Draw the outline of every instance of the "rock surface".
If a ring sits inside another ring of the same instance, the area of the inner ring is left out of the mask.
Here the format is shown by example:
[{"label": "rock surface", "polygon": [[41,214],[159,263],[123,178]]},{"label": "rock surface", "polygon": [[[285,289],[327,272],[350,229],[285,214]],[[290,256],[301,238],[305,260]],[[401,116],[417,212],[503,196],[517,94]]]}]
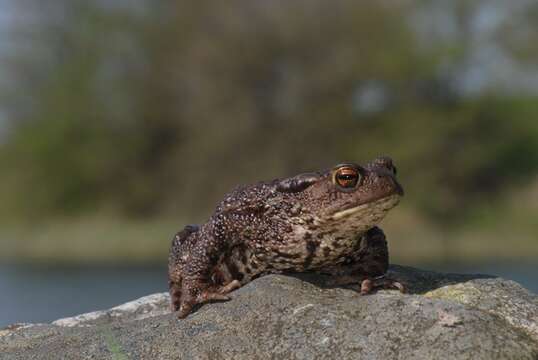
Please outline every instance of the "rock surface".
[{"label": "rock surface", "polygon": [[307,359],[320,358],[375,359],[538,359],[538,297],[512,281],[481,275],[442,274],[392,265],[391,274],[407,283],[410,294],[403,294],[393,291],[381,291],[374,295],[360,296],[350,288],[327,287],[327,278],[311,274],[291,276],[272,275],[260,278],[232,293],[233,299],[228,302],[205,305],[182,321],[168,312],[168,295],[164,293],[151,295],[109,310],[58,320],[51,324],[14,325],[0,331],[0,359]]}]

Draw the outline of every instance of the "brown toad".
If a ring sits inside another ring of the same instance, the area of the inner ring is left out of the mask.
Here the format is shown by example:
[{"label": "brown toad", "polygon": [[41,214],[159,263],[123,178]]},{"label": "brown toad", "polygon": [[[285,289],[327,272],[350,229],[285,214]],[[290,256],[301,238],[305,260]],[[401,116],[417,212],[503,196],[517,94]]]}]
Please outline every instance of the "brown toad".
[{"label": "brown toad", "polygon": [[328,171],[302,174],[293,177],[239,187],[228,194],[218,206],[208,222],[200,226],[190,225],[174,236],[169,257],[169,284],[172,311],[177,311],[180,318],[187,316],[195,305],[214,300],[229,300],[227,293],[264,274],[272,273],[313,271],[335,275],[335,283],[361,282],[361,293],[368,293],[372,288],[381,286],[396,287],[403,291],[401,284],[383,277],[388,267],[388,250],[383,232],[376,226],[389,210],[398,204],[403,191],[395,178],[396,170],[390,158],[380,157],[363,166],[352,164],[341,164]]}]

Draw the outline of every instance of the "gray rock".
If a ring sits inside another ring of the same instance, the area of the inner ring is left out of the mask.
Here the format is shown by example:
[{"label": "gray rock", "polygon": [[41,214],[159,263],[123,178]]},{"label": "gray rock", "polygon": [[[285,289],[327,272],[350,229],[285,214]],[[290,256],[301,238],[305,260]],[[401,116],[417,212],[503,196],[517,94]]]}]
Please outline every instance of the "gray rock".
[{"label": "gray rock", "polygon": [[360,296],[350,288],[330,288],[326,277],[310,274],[291,276],[273,275],[260,278],[232,293],[233,299],[227,302],[204,305],[184,320],[179,320],[168,311],[168,295],[164,293],[151,295],[111,309],[58,320],[51,324],[37,324],[15,325],[0,331],[0,359],[297,359],[331,358],[360,359],[538,359],[538,297],[512,281],[480,275],[442,274],[393,265],[390,273],[408,284],[411,294],[401,294],[395,291],[381,291],[373,295]]}]

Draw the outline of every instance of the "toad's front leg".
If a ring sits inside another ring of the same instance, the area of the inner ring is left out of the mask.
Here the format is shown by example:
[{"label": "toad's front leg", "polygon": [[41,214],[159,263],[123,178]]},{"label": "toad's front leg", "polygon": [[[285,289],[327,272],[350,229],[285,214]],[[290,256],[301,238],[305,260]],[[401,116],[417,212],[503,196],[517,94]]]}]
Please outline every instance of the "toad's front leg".
[{"label": "toad's front leg", "polygon": [[383,232],[379,227],[374,227],[362,236],[359,249],[355,253],[351,254],[344,264],[339,265],[322,269],[322,272],[331,274],[333,278],[330,284],[335,286],[339,286],[360,283],[360,291],[361,295],[366,295],[377,289],[396,289],[403,293],[407,290],[402,282],[386,274],[388,267],[388,249],[386,240]]},{"label": "toad's front leg", "polygon": [[224,243],[215,238],[208,229],[200,228],[196,226],[188,226],[176,235],[173,240],[169,258],[169,286],[172,311],[178,311],[178,318],[185,318],[196,305],[202,304],[213,301],[225,301],[230,299],[226,294],[241,286],[240,282],[222,274],[216,274],[218,263],[226,252]]}]

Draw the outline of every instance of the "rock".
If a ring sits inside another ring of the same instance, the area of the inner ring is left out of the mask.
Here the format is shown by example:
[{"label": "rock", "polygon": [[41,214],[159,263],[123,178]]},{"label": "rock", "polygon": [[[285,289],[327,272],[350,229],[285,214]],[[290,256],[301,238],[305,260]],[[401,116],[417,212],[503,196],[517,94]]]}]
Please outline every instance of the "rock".
[{"label": "rock", "polygon": [[233,292],[232,301],[205,305],[182,321],[168,312],[168,295],[164,293],[151,295],[108,310],[55,321],[51,324],[15,325],[0,331],[0,358],[5,359],[249,359],[257,358],[296,359],[331,358],[362,359],[538,359],[538,297],[512,281],[481,275],[442,274],[398,266],[391,266],[391,275],[406,282],[411,294],[384,290],[372,295],[360,296],[351,288],[330,288],[326,277],[313,274],[303,274],[291,276],[273,275],[260,278]]}]

